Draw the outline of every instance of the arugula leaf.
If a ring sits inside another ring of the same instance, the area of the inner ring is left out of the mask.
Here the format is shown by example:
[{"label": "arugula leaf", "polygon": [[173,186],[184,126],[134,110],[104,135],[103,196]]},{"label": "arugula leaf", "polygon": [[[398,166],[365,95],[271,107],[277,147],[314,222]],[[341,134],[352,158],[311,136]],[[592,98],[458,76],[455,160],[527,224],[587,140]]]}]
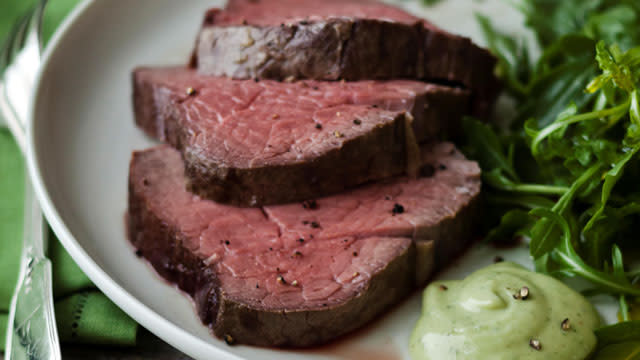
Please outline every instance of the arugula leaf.
[{"label": "arugula leaf", "polygon": [[[536,223],[531,232],[530,252],[533,258],[535,259],[551,251],[559,243],[559,238],[553,236],[554,223],[544,219]],[[564,212],[572,202],[574,197],[578,191],[590,178],[594,176],[601,167],[601,164],[596,164],[588,170],[572,184],[571,188],[558,200],[551,209],[533,209],[537,211],[554,214],[551,216],[545,216],[554,219]],[[555,221],[556,225],[566,221],[563,218],[561,222]]]},{"label": "arugula leaf", "polygon": [[640,360],[640,341],[630,341],[628,342],[619,343],[606,346],[597,352],[593,360]]},{"label": "arugula leaf", "polygon": [[462,122],[462,125],[466,139],[467,146],[464,149],[468,156],[478,161],[483,169],[499,169],[503,171],[513,179],[517,180],[518,176],[511,162],[505,152],[504,147],[500,139],[490,126],[470,117],[465,117]]},{"label": "arugula leaf", "polygon": [[633,4],[619,4],[603,11],[592,15],[585,25],[585,31],[590,37],[602,39],[608,43],[618,43],[624,48],[628,48],[632,47],[634,43],[637,44],[637,39],[630,38],[628,29],[636,24],[638,20],[637,15],[637,10],[634,11]]},{"label": "arugula leaf", "polygon": [[519,2],[519,8],[524,13],[527,25],[534,30],[540,44],[546,48],[558,38],[565,34],[579,32],[584,26],[590,14],[597,10],[602,4],[603,0],[564,1],[548,0],[531,0]]},{"label": "arugula leaf", "polygon": [[581,109],[593,98],[592,94],[584,93],[584,86],[595,76],[597,69],[591,58],[586,58],[570,60],[560,65],[554,65],[552,69],[548,70],[534,77],[529,86],[529,94],[519,108],[517,116],[513,123],[514,128],[521,126],[527,119],[535,119],[540,127],[546,126],[555,120],[558,114],[564,110],[572,101]]},{"label": "arugula leaf", "polygon": [[560,226],[562,233],[561,245],[553,250],[552,255],[557,261],[565,266],[564,272],[580,276],[596,285],[605,291],[622,294],[627,294],[636,296],[640,296],[640,288],[632,286],[622,271],[622,275],[615,273],[611,274],[596,269],[586,264],[574,249],[571,238],[571,231],[569,225],[564,218],[550,210],[539,208],[531,211],[530,215],[546,218]]},{"label": "arugula leaf", "polygon": [[[632,202],[620,208],[616,208],[612,206],[606,206],[600,218],[596,220],[589,230],[583,230],[582,237],[582,251],[588,261],[591,265],[601,267],[606,257],[610,256],[612,244],[619,243],[623,243],[627,237],[622,229],[631,229],[635,221],[634,217],[640,213],[640,205]],[[582,217],[589,218],[594,215],[590,208],[583,213]],[[634,275],[628,274],[629,279],[633,279]]]},{"label": "arugula leaf", "polygon": [[600,85],[609,81],[613,81],[617,87],[629,92],[635,90],[635,86],[634,79],[629,66],[623,62],[620,62],[621,53],[619,48],[615,45],[614,45],[608,49],[603,41],[600,41],[596,46],[596,59],[600,68],[604,72],[588,85],[587,89],[590,93],[598,90]]},{"label": "arugula leaf", "polygon": [[526,210],[514,209],[504,214],[501,219],[500,224],[489,232],[485,238],[486,242],[494,243],[509,242],[515,233],[516,233],[532,222],[532,219]]},{"label": "arugula leaf", "polygon": [[612,108],[581,114],[567,116],[563,114],[553,123],[541,130],[536,132],[531,145],[533,155],[537,157],[540,153],[540,143],[546,138],[555,132],[568,126],[582,121],[598,119],[608,117],[615,117],[619,119],[621,115],[625,114],[628,110],[631,102],[626,102],[622,104]]},{"label": "arugula leaf", "polygon": [[498,66],[497,71],[505,81],[507,86],[515,93],[519,95],[525,95],[527,92],[525,85],[528,79],[529,75],[527,70],[530,68],[530,59],[528,50],[523,39],[515,39],[508,35],[502,33],[493,28],[489,18],[480,14],[476,14],[476,19],[479,24],[484,35],[488,42],[488,46],[498,58]]},{"label": "arugula leaf", "polygon": [[609,345],[623,343],[640,339],[640,321],[636,320],[625,322],[607,326],[596,329],[595,333],[598,339],[598,347],[604,347]]},{"label": "arugula leaf", "polygon": [[598,209],[585,226],[583,230],[584,232],[589,231],[595,222],[603,213],[614,186],[623,174],[625,167],[637,152],[640,151],[640,143],[628,151],[618,162],[614,164],[613,168],[606,173],[604,177],[604,181],[602,189],[602,194],[600,204]]}]

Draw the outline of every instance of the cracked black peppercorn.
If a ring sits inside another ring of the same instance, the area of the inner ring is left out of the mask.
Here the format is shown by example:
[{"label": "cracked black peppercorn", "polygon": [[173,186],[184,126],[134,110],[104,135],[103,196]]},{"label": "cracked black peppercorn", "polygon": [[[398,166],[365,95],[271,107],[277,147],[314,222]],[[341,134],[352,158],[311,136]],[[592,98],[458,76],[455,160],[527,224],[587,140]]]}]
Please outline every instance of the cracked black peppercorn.
[{"label": "cracked black peppercorn", "polygon": [[230,346],[235,344],[235,340],[231,335],[227,334],[224,335],[224,340],[227,345],[231,345]]},{"label": "cracked black peppercorn", "polygon": [[316,200],[307,200],[302,203],[303,208],[313,210],[317,209],[318,206]]},{"label": "cracked black peppercorn", "polygon": [[396,203],[393,208],[392,211],[392,213],[395,217],[395,215],[404,213],[405,211],[404,207],[400,204],[398,204]]}]

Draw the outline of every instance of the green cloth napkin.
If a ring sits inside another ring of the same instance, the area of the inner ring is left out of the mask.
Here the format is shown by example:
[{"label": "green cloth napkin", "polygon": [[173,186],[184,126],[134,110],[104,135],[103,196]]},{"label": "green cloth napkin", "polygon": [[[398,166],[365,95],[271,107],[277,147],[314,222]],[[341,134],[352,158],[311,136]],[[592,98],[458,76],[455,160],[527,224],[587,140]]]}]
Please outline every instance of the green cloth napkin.
[{"label": "green cloth napkin", "polygon": [[[53,286],[56,316],[61,342],[126,346],[135,344],[138,325],[100,292],[77,266],[53,234],[51,234],[48,253],[53,265]],[[22,156],[10,133],[5,129],[0,129],[0,350],[4,350],[4,343],[9,305],[18,277],[22,235],[24,183],[24,166]],[[79,0],[50,0],[43,23],[44,39],[48,40],[57,25]],[[14,20],[27,10],[34,1],[16,0],[0,0],[0,40],[9,30]]]}]

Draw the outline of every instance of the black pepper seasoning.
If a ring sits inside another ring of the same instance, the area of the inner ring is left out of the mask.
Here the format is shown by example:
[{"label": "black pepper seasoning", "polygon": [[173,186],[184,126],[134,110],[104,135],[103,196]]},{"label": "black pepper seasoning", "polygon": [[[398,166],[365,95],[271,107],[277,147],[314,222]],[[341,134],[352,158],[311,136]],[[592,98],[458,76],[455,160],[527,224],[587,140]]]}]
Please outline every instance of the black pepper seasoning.
[{"label": "black pepper seasoning", "polygon": [[542,347],[540,341],[536,339],[530,339],[529,343],[530,347],[538,351],[540,351]]},{"label": "black pepper seasoning", "polygon": [[196,95],[197,91],[192,87],[188,87],[190,88],[187,88],[186,93],[188,96],[192,96]]},{"label": "black pepper seasoning", "polygon": [[504,261],[504,258],[503,257],[498,255],[499,256],[495,256],[493,260],[494,263],[499,263]]},{"label": "black pepper seasoning", "polygon": [[225,240],[225,244],[228,245],[230,245],[230,241],[229,240]]},{"label": "black pepper seasoning", "polygon": [[439,288],[441,291],[445,291],[448,290],[448,287],[442,284],[439,286]]},{"label": "black pepper seasoning", "polygon": [[427,164],[420,168],[420,177],[432,177],[435,173],[435,169],[431,164]]},{"label": "black pepper seasoning", "polygon": [[571,324],[569,319],[567,318],[566,318],[562,321],[561,325],[561,329],[564,331],[569,331],[571,328]]},{"label": "black pepper seasoning", "polygon": [[525,300],[529,297],[530,293],[529,289],[527,286],[523,286],[522,288],[518,290],[514,295],[513,293],[513,298],[517,300]]},{"label": "black pepper seasoning", "polygon": [[359,256],[358,255],[358,252],[355,252],[354,250],[353,255],[355,257]]},{"label": "black pepper seasoning", "polygon": [[231,335],[227,334],[224,335],[224,340],[227,345],[231,346],[235,344],[235,340]]},{"label": "black pepper seasoning", "polygon": [[318,123],[315,125],[316,129],[320,130],[322,129],[322,125],[319,123]]},{"label": "black pepper seasoning", "polygon": [[301,243],[304,243],[305,239],[303,238],[299,238],[297,241]]},{"label": "black pepper seasoning", "polygon": [[302,203],[303,208],[306,209],[314,210],[317,209],[318,206],[316,200],[307,200]]},{"label": "black pepper seasoning", "polygon": [[395,215],[404,213],[405,211],[404,207],[400,204],[396,203],[393,208],[392,211],[392,213],[395,217]]},{"label": "black pepper seasoning", "polygon": [[314,221],[313,220],[310,224],[312,228],[319,228],[320,226],[318,222]]},{"label": "black pepper seasoning", "polygon": [[360,119],[354,119],[353,122],[355,125],[361,125],[361,123],[362,123]]}]

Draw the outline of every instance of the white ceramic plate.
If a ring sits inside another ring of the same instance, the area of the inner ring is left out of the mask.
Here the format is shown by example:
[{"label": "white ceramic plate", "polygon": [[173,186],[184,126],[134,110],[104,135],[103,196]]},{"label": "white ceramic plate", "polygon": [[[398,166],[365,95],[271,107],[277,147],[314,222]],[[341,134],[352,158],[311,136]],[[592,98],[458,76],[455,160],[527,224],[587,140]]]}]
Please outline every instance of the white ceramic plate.
[{"label": "white ceramic plate", "polygon": [[[409,334],[419,314],[419,293],[373,324],[342,341],[323,348],[299,352],[238,346],[230,347],[212,337],[196,316],[190,301],[173,287],[166,284],[144,263],[136,258],[125,236],[124,215],[126,209],[128,166],[132,150],[150,147],[152,143],[134,126],[131,101],[130,71],[137,65],[183,64],[187,59],[205,8],[222,4],[222,0],[135,0],[96,0],[83,3],[62,26],[48,48],[31,109],[31,126],[29,140],[29,168],[46,215],[56,233],[73,258],[102,291],[139,323],[172,345],[193,357],[201,359],[376,359],[406,359]],[[520,15],[498,0],[476,1],[450,0],[428,9],[421,6],[418,0],[406,0],[400,3],[413,12],[424,16],[450,31],[470,36],[479,43],[483,43],[473,13],[477,11],[490,15],[507,31],[522,32]],[[476,247],[439,277],[458,278],[490,263],[496,254],[524,264],[529,264],[526,248],[499,250],[486,247]]]}]

